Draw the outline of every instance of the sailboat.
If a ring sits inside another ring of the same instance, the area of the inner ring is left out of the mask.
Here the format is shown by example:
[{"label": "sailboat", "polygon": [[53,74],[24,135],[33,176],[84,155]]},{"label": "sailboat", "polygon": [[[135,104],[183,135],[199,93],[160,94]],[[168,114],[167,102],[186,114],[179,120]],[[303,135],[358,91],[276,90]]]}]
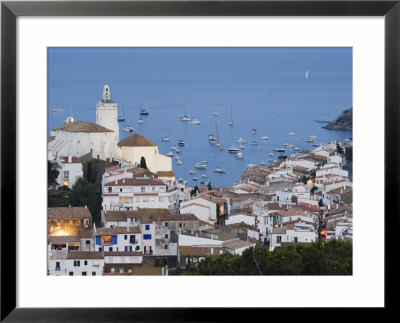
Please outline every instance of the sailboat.
[{"label": "sailboat", "polygon": [[122,107],[121,105],[121,110],[122,114],[121,115],[117,117],[118,122],[126,121],[125,120],[125,119]]},{"label": "sailboat", "polygon": [[232,104],[231,106],[231,118],[229,122],[228,121],[228,125],[233,125],[232,109]]},{"label": "sailboat", "polygon": [[218,116],[219,112],[218,114],[218,107],[216,107],[215,111],[213,113],[214,116]]},{"label": "sailboat", "polygon": [[69,109],[70,115],[70,116],[65,119],[64,122],[65,123],[67,124],[68,123],[74,122],[74,119],[72,115],[72,111],[71,104],[69,99],[70,97],[68,96]]},{"label": "sailboat", "polygon": [[169,134],[169,128],[167,124],[167,128],[168,134],[167,136],[162,135],[161,140],[165,142],[169,142],[170,141]]},{"label": "sailboat", "polygon": [[308,81],[309,77],[309,70],[307,70],[305,74],[305,79],[307,79]]},{"label": "sailboat", "polygon": [[142,109],[141,107],[141,103],[140,106],[140,115],[148,115],[149,113],[149,112],[147,108],[147,103],[145,100],[145,108]]},{"label": "sailboat", "polygon": [[129,113],[129,118],[128,125],[123,128],[123,131],[130,132],[134,132],[135,130],[134,128],[130,126],[131,123],[130,119],[130,115]]}]

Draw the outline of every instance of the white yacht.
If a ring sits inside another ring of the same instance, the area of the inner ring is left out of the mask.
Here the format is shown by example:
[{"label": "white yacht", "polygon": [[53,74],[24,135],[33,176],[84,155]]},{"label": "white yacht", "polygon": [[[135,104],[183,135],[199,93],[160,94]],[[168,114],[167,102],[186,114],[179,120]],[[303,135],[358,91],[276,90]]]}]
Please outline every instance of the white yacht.
[{"label": "white yacht", "polygon": [[289,132],[289,136],[294,136],[296,134],[293,132]]},{"label": "white yacht", "polygon": [[195,165],[195,168],[201,170],[205,170],[207,166],[206,164],[198,163]]},{"label": "white yacht", "polygon": [[171,139],[167,136],[162,136],[161,139],[163,142],[169,142],[170,140]]},{"label": "white yacht", "polygon": [[237,152],[236,157],[238,159],[243,159],[243,153],[241,152]]},{"label": "white yacht", "polygon": [[239,143],[247,143],[247,140],[240,137],[237,141]]},{"label": "white yacht", "polygon": [[177,160],[176,161],[177,166],[178,165],[182,165],[183,162],[179,159]]},{"label": "white yacht", "polygon": [[192,124],[196,125],[200,125],[201,123],[199,120],[195,119],[193,119],[191,123]]},{"label": "white yacht", "polygon": [[214,172],[221,173],[225,174],[226,172],[226,170],[218,167],[214,169]]},{"label": "white yacht", "polygon": [[247,164],[246,168],[247,167],[249,169],[251,169],[257,167],[257,165],[255,164]]},{"label": "white yacht", "polygon": [[167,156],[172,157],[173,157],[173,153],[170,151],[167,155]]},{"label": "white yacht", "polygon": [[239,150],[240,149],[234,146],[230,146],[228,149],[229,152],[234,153],[238,152]]},{"label": "white yacht", "polygon": [[263,140],[267,140],[270,138],[266,136],[262,136],[261,139]]},{"label": "white yacht", "polygon": [[196,171],[192,170],[189,170],[189,174],[196,174]]}]

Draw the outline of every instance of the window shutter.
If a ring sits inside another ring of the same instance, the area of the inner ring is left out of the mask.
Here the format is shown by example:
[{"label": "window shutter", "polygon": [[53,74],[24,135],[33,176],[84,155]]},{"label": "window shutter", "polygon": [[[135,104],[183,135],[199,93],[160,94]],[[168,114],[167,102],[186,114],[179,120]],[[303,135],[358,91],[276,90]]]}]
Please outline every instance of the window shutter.
[{"label": "window shutter", "polygon": [[100,241],[101,237],[99,236],[97,236],[96,239],[96,245],[100,245]]},{"label": "window shutter", "polygon": [[112,244],[117,244],[117,236],[112,236]]}]

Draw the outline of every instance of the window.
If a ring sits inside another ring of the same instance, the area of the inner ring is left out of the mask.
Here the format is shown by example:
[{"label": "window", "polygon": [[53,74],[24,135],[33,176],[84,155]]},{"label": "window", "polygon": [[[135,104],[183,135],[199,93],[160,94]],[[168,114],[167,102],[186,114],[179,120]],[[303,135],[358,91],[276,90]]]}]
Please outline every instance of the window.
[{"label": "window", "polygon": [[73,276],[75,274],[73,272],[69,272],[69,276]]},{"label": "window", "polygon": [[120,188],[120,192],[122,192],[122,188]]},{"label": "window", "polygon": [[108,187],[108,192],[111,193],[112,191],[112,187]]},{"label": "window", "polygon": [[165,222],[165,227],[168,227],[168,222]]},{"label": "window", "polygon": [[128,219],[130,220],[130,223],[133,223],[133,218]]},{"label": "window", "polygon": [[136,251],[140,250],[140,246],[136,246],[135,250],[138,250]]},{"label": "window", "polygon": [[88,265],[88,261],[86,259],[84,262],[84,265]]},{"label": "window", "polygon": [[134,235],[130,235],[130,243],[136,243],[136,236]]},{"label": "window", "polygon": [[129,251],[128,248],[130,247],[126,246],[125,247],[125,251]]},{"label": "window", "polygon": [[86,276],[87,274],[87,272],[82,272],[82,276]]},{"label": "window", "polygon": [[298,242],[298,237],[294,237],[294,242]]},{"label": "window", "polygon": [[96,272],[92,272],[92,276],[96,276]]},{"label": "window", "polygon": [[144,240],[151,240],[151,234],[144,234],[143,237]]},{"label": "window", "polygon": [[124,240],[127,240],[127,235],[124,235]]},{"label": "window", "polygon": [[168,245],[165,245],[165,249],[168,249]]},{"label": "window", "polygon": [[99,247],[99,250],[100,252],[103,251],[103,247]]},{"label": "window", "polygon": [[280,243],[281,241],[281,236],[277,236],[276,239],[276,243]]},{"label": "window", "polygon": [[150,225],[145,225],[145,230],[150,230]]},{"label": "window", "polygon": [[145,187],[141,187],[141,192],[145,192]]},{"label": "window", "polygon": [[182,227],[182,223],[179,223],[179,227]]},{"label": "window", "polygon": [[155,187],[153,185],[152,190],[153,191],[155,191]]},{"label": "window", "polygon": [[90,240],[86,240],[86,245],[90,245]]},{"label": "window", "polygon": [[113,247],[109,247],[109,251],[113,251]]},{"label": "window", "polygon": [[64,171],[64,178],[67,179],[69,178],[69,171]]},{"label": "window", "polygon": [[168,234],[165,234],[165,239],[168,239]]},{"label": "window", "polygon": [[76,224],[80,224],[80,219],[77,219],[76,222]]},{"label": "window", "polygon": [[75,260],[74,262],[74,266],[80,266],[80,261],[79,260]]},{"label": "window", "polygon": [[60,267],[60,262],[56,262],[56,266],[55,269],[56,271],[60,271],[61,270]]}]

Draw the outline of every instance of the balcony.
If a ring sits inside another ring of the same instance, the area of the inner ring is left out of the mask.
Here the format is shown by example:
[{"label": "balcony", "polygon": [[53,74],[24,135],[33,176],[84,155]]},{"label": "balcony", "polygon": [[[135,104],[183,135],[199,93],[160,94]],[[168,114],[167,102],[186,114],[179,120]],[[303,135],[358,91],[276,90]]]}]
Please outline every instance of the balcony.
[{"label": "balcony", "polygon": [[130,242],[132,244],[137,244],[138,243],[138,239],[130,239],[129,243]]}]

